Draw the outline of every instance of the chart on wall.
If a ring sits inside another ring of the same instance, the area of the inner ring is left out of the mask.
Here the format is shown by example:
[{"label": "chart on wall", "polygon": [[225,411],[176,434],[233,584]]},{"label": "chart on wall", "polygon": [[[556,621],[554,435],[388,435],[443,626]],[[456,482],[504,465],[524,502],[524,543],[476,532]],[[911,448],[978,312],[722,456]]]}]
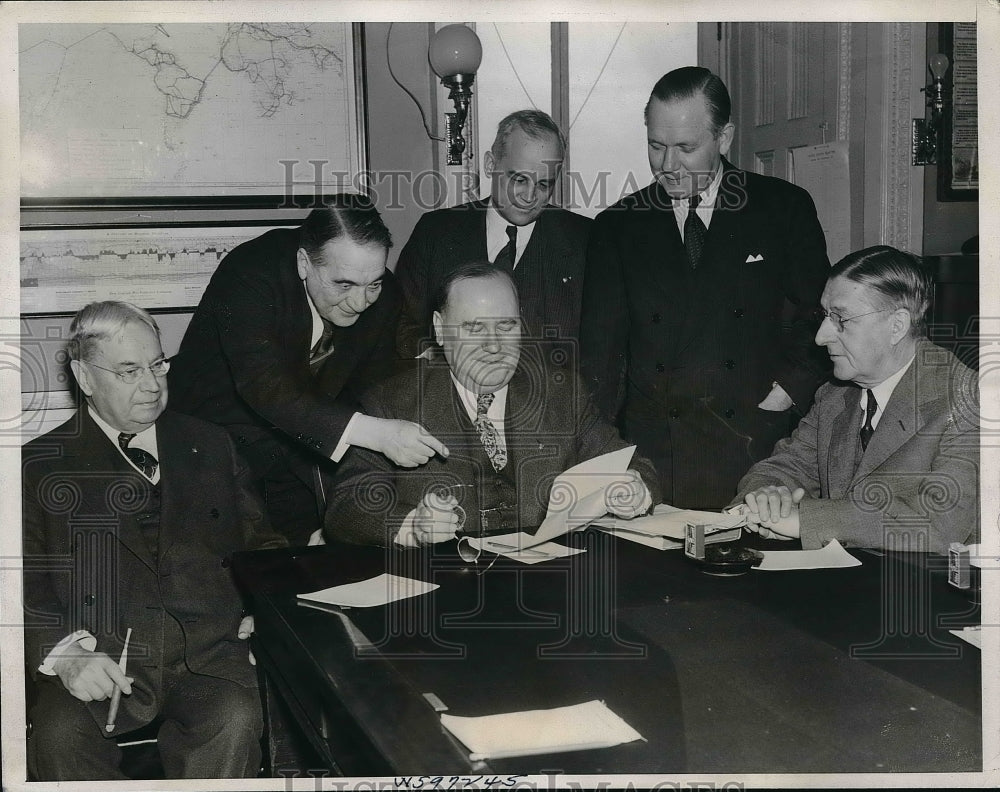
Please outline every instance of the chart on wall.
[{"label": "chart on wall", "polygon": [[350,23],[85,24],[20,24],[18,31],[22,198],[131,196],[135,197],[277,195],[289,188],[296,193],[313,193],[315,176],[327,192],[350,183],[361,168],[351,32]]},{"label": "chart on wall", "polygon": [[101,300],[124,300],[151,310],[162,309],[193,308],[198,305],[211,277],[221,260],[236,246],[267,231],[268,227],[200,227],[170,228],[31,229],[21,232],[21,314],[72,313],[89,302]]}]

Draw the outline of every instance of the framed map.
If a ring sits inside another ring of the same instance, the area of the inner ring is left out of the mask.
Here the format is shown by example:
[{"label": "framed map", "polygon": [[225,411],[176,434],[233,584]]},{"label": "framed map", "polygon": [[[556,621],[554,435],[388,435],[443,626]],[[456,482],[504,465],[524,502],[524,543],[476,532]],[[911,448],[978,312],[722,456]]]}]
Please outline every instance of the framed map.
[{"label": "framed map", "polygon": [[266,23],[130,24],[20,24],[18,31],[22,204],[23,208],[128,205],[289,205],[289,198],[307,198],[342,191],[356,185],[365,165],[362,94],[357,85],[355,30],[350,23]]}]

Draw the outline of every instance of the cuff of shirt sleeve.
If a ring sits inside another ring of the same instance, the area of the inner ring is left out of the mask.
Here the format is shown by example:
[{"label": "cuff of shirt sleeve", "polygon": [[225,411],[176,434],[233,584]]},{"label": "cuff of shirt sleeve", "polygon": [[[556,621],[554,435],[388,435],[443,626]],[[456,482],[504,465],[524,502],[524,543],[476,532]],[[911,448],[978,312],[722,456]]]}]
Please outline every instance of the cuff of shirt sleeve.
[{"label": "cuff of shirt sleeve", "polygon": [[64,655],[76,645],[89,652],[96,650],[97,638],[86,630],[78,630],[65,637],[49,652],[44,661],[38,668],[39,673],[51,676],[55,676],[54,662]]},{"label": "cuff of shirt sleeve", "polygon": [[339,441],[330,458],[334,462],[340,462],[350,445],[349,439],[352,427],[360,414],[356,412],[351,418],[344,430]]},{"label": "cuff of shirt sleeve", "polygon": [[414,548],[420,546],[414,534],[414,527],[416,508],[407,514],[394,538],[394,543],[403,547]]}]

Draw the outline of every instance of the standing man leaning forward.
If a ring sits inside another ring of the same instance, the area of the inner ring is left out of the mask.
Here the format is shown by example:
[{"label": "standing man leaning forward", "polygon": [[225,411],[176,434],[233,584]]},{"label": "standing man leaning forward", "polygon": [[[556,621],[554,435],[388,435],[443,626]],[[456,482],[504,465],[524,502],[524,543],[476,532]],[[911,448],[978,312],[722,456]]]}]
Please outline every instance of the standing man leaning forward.
[{"label": "standing man leaning forward", "polygon": [[[591,234],[584,291],[580,351],[583,370],[605,415],[620,422],[625,433],[659,469],[665,501],[684,508],[717,508],[728,501],[739,479],[755,460],[765,457],[790,427],[789,409],[807,410],[820,378],[808,363],[815,326],[812,317],[829,268],[824,238],[812,201],[805,191],[786,182],[736,169],[725,158],[734,137],[728,92],[719,78],[704,68],[686,67],[668,73],[656,83],[645,110],[648,157],[655,182],[600,213]],[[790,332],[782,330],[784,311],[790,312]]]},{"label": "standing man leaning forward", "polygon": [[489,260],[511,269],[519,293],[526,333],[537,337],[546,326],[562,338],[576,339],[579,326],[583,271],[590,219],[548,204],[560,177],[566,144],[556,123],[542,111],[524,110],[510,114],[501,121],[491,149],[484,156],[484,169],[491,182],[491,197],[422,215],[400,256],[396,270],[405,302],[399,325],[398,346],[401,356],[413,358],[432,345],[431,315],[433,298],[446,275],[466,262]]},{"label": "standing man leaning forward", "polygon": [[[261,706],[255,669],[251,665],[245,640],[252,631],[252,617],[246,617],[226,557],[236,550],[286,544],[283,538],[269,532],[260,501],[249,486],[246,468],[222,428],[166,410],[168,361],[164,359],[157,326],[148,313],[127,303],[107,302],[89,304],[73,319],[68,347],[72,372],[86,403],[71,420],[26,445],[23,452],[25,659],[35,684],[36,700],[30,712],[29,767],[38,781],[122,779],[118,739],[160,717],[157,747],[167,778],[255,777],[260,769]],[[127,677],[117,665],[129,627]],[[116,717],[111,717],[109,700],[117,685],[123,691]]]},{"label": "standing man leaning forward", "polygon": [[832,538],[853,546],[946,553],[950,542],[975,542],[978,534],[979,458],[979,398],[977,376],[949,352],[925,339],[925,322],[933,287],[929,274],[917,258],[883,245],[850,254],[834,267],[822,296],[823,321],[815,340],[829,352],[837,381],[821,386],[814,405],[791,436],[778,443],[771,457],[754,465],[740,483],[738,501],[761,535],[782,539],[800,538],[803,549],[817,549]]},{"label": "standing man leaning forward", "polygon": [[[462,265],[447,276],[434,303],[433,327],[445,359],[420,360],[417,368],[381,384],[365,395],[364,406],[370,414],[417,421],[449,443],[449,458],[434,458],[416,471],[391,466],[384,457],[361,449],[350,450],[338,473],[326,527],[326,538],[367,544],[416,546],[454,539],[459,523],[453,508],[457,501],[466,512],[465,533],[506,533],[535,529],[544,519],[554,478],[574,464],[626,446],[614,429],[597,415],[580,380],[550,363],[550,349],[543,343],[523,343],[517,294],[508,269],[486,262]],[[656,472],[647,461],[635,455],[631,470],[604,492],[609,511],[626,519],[646,512],[659,498]]]},{"label": "standing man leaning forward", "polygon": [[294,543],[303,543],[321,524],[328,478],[348,447],[359,446],[387,456],[395,465],[419,466],[436,453],[447,455],[445,446],[413,423],[375,418],[357,410],[357,398],[367,387],[392,373],[400,296],[396,281],[385,266],[391,237],[375,207],[364,196],[338,195],[326,207],[312,211],[299,229],[276,229],[235,248],[219,265],[186,332],[171,375],[175,408],[227,427],[264,492],[271,523]]}]

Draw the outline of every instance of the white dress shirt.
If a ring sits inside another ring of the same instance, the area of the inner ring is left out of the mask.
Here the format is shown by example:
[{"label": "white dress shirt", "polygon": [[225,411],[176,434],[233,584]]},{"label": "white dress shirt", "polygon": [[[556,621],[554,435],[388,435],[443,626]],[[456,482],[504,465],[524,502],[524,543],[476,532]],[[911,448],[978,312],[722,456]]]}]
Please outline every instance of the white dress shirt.
[{"label": "white dress shirt", "polygon": [[[893,392],[903,376],[913,363],[915,356],[910,358],[909,362],[893,375],[870,389],[874,396],[878,407],[871,420],[872,429],[877,427],[884,412],[884,408],[890,399]],[[865,412],[867,408],[868,394],[867,389],[862,388],[860,400],[861,410],[861,426],[865,424]]]},{"label": "white dress shirt", "polygon": [[[492,262],[509,243],[509,238],[506,232],[507,227],[512,224],[503,218],[491,203],[487,209],[486,226],[486,242],[488,258]],[[515,268],[530,238],[536,223],[532,223],[522,226],[517,226],[516,245],[516,252],[512,268]]]},{"label": "white dress shirt", "polygon": [[[710,227],[717,195],[722,179],[723,169],[721,161],[718,168],[707,188],[699,194],[700,202],[696,210],[697,215],[702,221],[706,229]],[[682,241],[684,237],[684,226],[688,215],[690,204],[689,197],[672,201],[672,209],[678,226]]]}]

